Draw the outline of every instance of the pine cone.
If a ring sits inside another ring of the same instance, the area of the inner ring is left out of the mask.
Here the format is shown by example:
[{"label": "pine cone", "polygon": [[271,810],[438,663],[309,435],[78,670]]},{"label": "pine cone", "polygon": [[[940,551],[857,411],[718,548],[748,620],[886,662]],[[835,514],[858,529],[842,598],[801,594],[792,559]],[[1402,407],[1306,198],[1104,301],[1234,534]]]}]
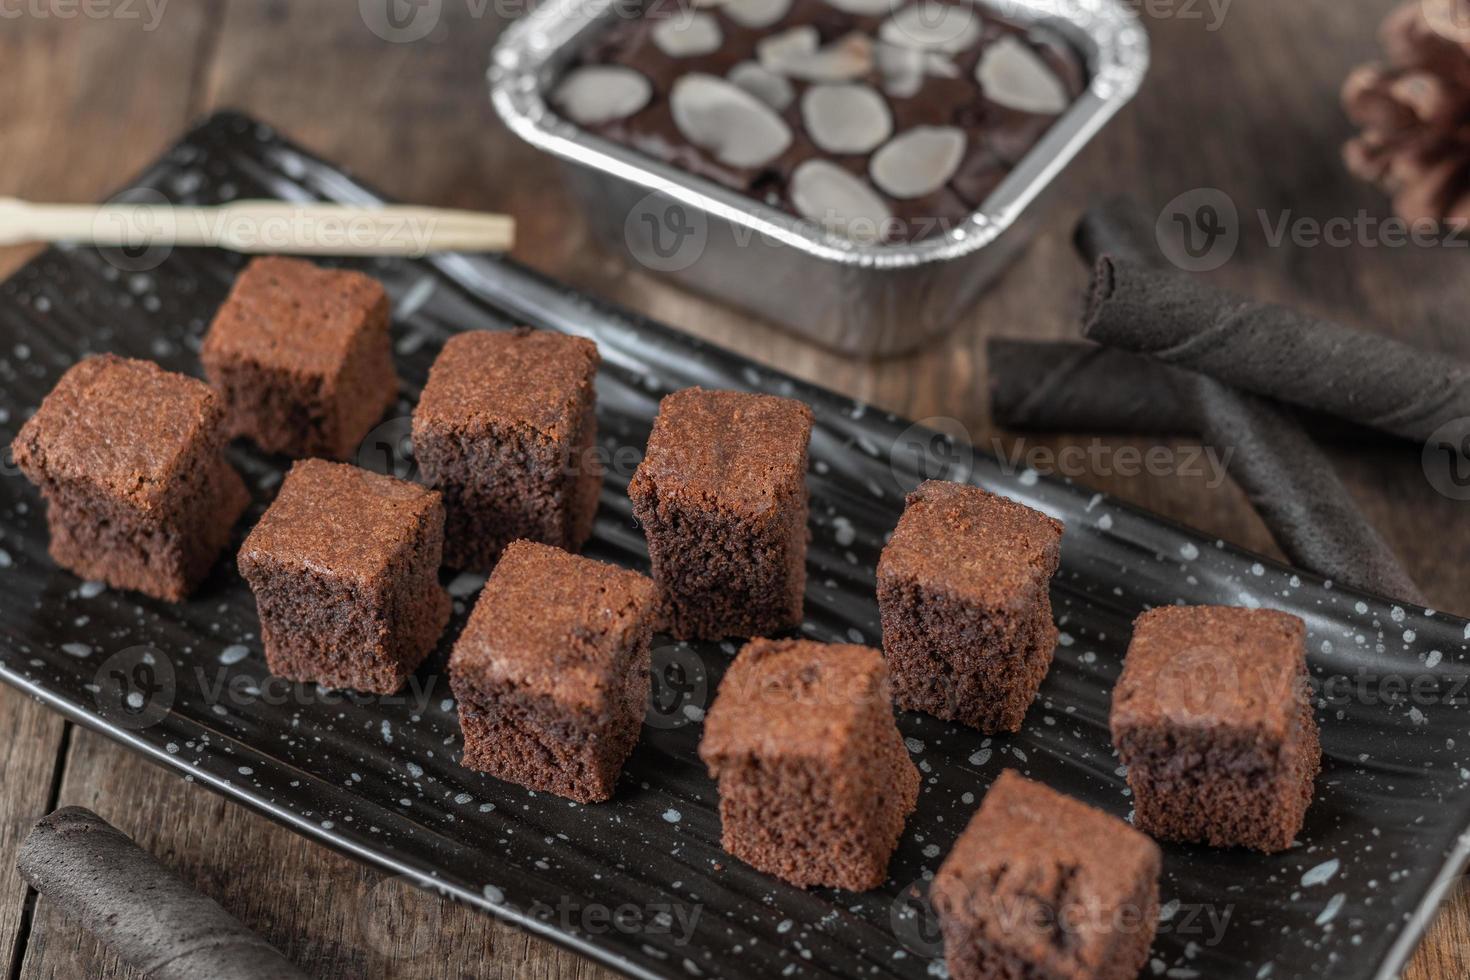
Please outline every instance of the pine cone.
[{"label": "pine cone", "polygon": [[1380,33],[1388,61],[1365,65],[1355,70],[1345,82],[1342,99],[1348,115],[1363,131],[1343,148],[1346,165],[1358,177],[1376,183],[1392,196],[1394,209],[1405,221],[1431,220],[1462,227],[1470,222],[1470,0],[1410,0],[1387,16]]}]

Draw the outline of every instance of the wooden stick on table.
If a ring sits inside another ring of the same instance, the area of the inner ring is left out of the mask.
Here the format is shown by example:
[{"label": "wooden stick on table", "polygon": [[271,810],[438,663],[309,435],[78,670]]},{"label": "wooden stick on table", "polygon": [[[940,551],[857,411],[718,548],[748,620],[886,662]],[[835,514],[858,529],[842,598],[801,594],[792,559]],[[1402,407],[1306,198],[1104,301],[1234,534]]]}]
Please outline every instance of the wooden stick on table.
[{"label": "wooden stick on table", "polygon": [[515,219],[505,215],[411,206],[358,207],[266,201],[240,201],[210,208],[141,203],[86,205],[33,204],[12,198],[0,198],[0,245],[34,242],[74,242],[106,247],[141,247],[154,245],[219,247],[247,253],[307,254],[349,256],[391,255],[415,257],[438,251],[495,252],[507,251],[514,243]]}]

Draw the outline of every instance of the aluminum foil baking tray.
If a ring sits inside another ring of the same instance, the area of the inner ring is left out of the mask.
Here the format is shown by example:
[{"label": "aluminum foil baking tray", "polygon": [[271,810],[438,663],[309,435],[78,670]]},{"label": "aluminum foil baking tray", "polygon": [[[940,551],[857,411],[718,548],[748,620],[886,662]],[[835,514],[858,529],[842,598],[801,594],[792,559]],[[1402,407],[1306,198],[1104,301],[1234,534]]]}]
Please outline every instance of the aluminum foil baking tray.
[{"label": "aluminum foil baking tray", "polygon": [[1122,0],[991,0],[978,6],[1016,22],[1043,25],[1064,35],[1084,57],[1091,78],[1087,89],[977,211],[945,235],[905,244],[858,244],[741,194],[589,132],[557,114],[548,103],[547,93],[582,44],[629,12],[628,0],[551,0],[506,30],[494,51],[489,76],[493,105],[513,132],[561,162],[599,238],[650,270],[665,274],[691,288],[774,321],[825,346],[853,355],[882,356],[916,349],[957,324],[1030,235],[1043,195],[1063,169],[1139,88],[1149,64],[1148,38],[1137,18]]}]

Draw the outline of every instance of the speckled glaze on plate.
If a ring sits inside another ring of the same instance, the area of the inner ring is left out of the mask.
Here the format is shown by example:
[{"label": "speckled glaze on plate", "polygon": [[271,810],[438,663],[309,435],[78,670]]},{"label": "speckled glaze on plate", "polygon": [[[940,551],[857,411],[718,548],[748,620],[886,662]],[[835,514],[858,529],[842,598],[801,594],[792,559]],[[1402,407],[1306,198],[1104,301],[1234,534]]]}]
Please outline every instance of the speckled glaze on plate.
[{"label": "speckled glaze on plate", "polygon": [[[1146,975],[1217,980],[1392,977],[1466,860],[1470,781],[1466,758],[1470,625],[1459,619],[1340,590],[1074,486],[930,438],[929,432],[574,293],[508,261],[454,257],[362,263],[395,297],[394,337],[407,398],[415,397],[437,350],[453,331],[528,322],[592,336],[602,348],[599,425],[610,463],[591,556],[643,568],[647,557],[623,492],[662,393],[692,384],[779,392],[813,404],[812,541],[805,633],[815,638],[878,642],[873,567],[907,490],[925,475],[968,478],[1062,518],[1068,525],[1053,597],[1062,638],[1054,665],[1020,735],[992,739],[915,714],[899,718],[924,786],[883,889],[863,894],[793,890],[721,853],[714,788],[695,757],[702,716],[734,646],[661,644],[656,655],[656,695],[642,739],[610,804],[579,807],[459,768],[459,736],[443,665],[480,580],[451,578],[457,613],[440,647],[401,696],[385,699],[342,697],[268,680],[250,593],[226,559],[192,601],[175,607],[81,582],[50,564],[40,499],[9,464],[0,480],[0,676],[81,722],[320,841],[510,919],[636,976],[942,976],[938,936],[922,896],[932,875],[997,773],[1011,767],[1119,816],[1131,806],[1105,723],[1132,617],[1148,606],[1176,602],[1272,605],[1307,620],[1313,676],[1320,681],[1324,768],[1299,846],[1278,856],[1166,846],[1163,919]],[[204,249],[132,256],[82,248],[47,251],[0,287],[0,438],[6,443],[64,370],[85,353],[111,351],[198,375],[198,341],[244,258]],[[137,182],[155,199],[206,203],[236,197],[375,201],[362,186],[239,115],[209,119]],[[236,544],[278,486],[282,464],[238,446],[232,452],[256,496]],[[404,420],[386,422],[367,443],[361,462],[408,473]]]}]

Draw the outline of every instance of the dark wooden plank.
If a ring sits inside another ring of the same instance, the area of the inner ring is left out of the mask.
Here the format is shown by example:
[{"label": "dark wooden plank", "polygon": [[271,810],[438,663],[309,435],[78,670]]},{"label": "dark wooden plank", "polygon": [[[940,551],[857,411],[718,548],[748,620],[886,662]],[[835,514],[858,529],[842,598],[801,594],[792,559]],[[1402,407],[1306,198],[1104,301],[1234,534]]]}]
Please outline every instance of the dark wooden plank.
[{"label": "dark wooden plank", "polygon": [[14,869],[18,846],[35,820],[47,812],[66,725],[61,718],[13,689],[0,686],[0,785],[5,789],[0,795],[0,964],[7,964],[13,976],[30,929],[27,887]]}]

